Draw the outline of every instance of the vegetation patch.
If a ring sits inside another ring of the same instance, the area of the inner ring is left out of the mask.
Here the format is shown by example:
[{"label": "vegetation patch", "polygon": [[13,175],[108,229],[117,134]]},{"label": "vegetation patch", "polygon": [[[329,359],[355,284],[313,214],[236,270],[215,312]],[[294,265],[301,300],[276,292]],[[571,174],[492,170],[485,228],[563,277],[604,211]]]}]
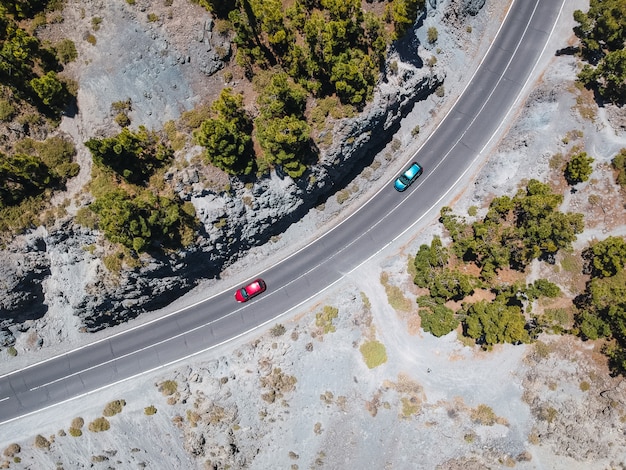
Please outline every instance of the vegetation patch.
[{"label": "vegetation patch", "polygon": [[484,404],[480,404],[475,408],[470,411],[470,418],[475,422],[482,425],[488,426],[492,426],[498,422],[498,418],[494,411],[488,406]]},{"label": "vegetation patch", "polygon": [[106,417],[110,417],[115,415],[121,412],[123,408],[126,404],[125,400],[115,400],[107,404],[104,409],[103,414]]},{"label": "vegetation patch", "polygon": [[149,416],[153,415],[157,413],[157,409],[155,406],[151,405],[148,405],[150,406],[144,408],[144,414],[148,416]]},{"label": "vegetation patch", "polygon": [[413,310],[413,304],[410,299],[404,296],[402,290],[397,286],[391,284],[389,280],[389,274],[386,272],[382,272],[380,278],[380,283],[384,286],[388,301],[394,310],[401,312],[409,312]]},{"label": "vegetation patch", "polygon": [[260,378],[261,387],[269,391],[262,394],[262,398],[269,403],[273,403],[278,399],[283,398],[285,393],[293,391],[298,380],[293,376],[287,375],[279,368],[274,368],[271,373]]},{"label": "vegetation patch", "polygon": [[110,429],[110,424],[108,420],[104,417],[100,417],[93,420],[95,421],[90,422],[88,427],[89,431],[94,432],[102,432],[106,431]]},{"label": "vegetation patch", "polygon": [[169,396],[174,395],[177,391],[178,385],[176,381],[172,380],[167,380],[158,385],[158,390],[165,396]]},{"label": "vegetation patch", "polygon": [[324,306],[322,312],[316,313],[316,326],[321,329],[324,334],[325,334],[337,331],[333,323],[333,320],[338,317],[338,310],[336,307],[328,306]]},{"label": "vegetation patch", "polygon": [[387,362],[387,357],[385,345],[380,342],[376,340],[372,340],[364,343],[360,346],[360,351],[367,366],[367,367],[371,369],[381,365]]},{"label": "vegetation patch", "polygon": [[34,444],[36,448],[49,450],[51,444],[49,440],[40,434],[38,434],[35,438]]}]

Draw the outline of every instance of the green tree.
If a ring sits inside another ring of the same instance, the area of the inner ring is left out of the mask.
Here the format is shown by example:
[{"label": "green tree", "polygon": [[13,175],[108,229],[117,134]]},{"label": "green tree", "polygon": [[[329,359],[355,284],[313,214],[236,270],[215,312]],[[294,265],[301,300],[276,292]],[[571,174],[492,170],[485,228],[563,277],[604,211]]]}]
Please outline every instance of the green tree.
[{"label": "green tree", "polygon": [[248,175],[254,169],[255,157],[252,145],[252,121],[243,108],[243,96],[234,92],[230,87],[221,91],[219,98],[211,106],[211,113],[213,117],[204,121],[194,135],[195,141],[206,149],[206,157],[209,162],[226,172],[235,175]]},{"label": "green tree", "polygon": [[252,171],[254,161],[252,153],[252,140],[250,134],[247,134],[237,128],[236,123],[224,121],[221,117],[204,121],[199,129],[194,133],[194,137],[197,143],[206,149],[206,158],[212,164],[226,172],[233,175],[242,174],[247,175]]},{"label": "green tree", "polygon": [[22,154],[17,154],[9,156],[0,152],[0,207],[19,204],[24,198],[41,193],[52,181],[53,175],[49,168],[38,158],[34,156]]},{"label": "green tree", "polygon": [[183,246],[191,242],[190,233],[195,229],[195,219],[193,213],[184,208],[180,201],[157,195],[149,190],[144,190],[133,196],[124,190],[117,188],[98,197],[90,206],[91,210],[98,215],[98,227],[103,231],[106,238],[113,243],[118,243],[138,253],[161,247],[176,248]]},{"label": "green tree", "polygon": [[40,77],[30,80],[30,84],[33,90],[42,102],[45,105],[54,108],[58,108],[63,106],[67,100],[68,93],[66,88],[62,82],[58,79],[57,75],[53,70]]},{"label": "green tree", "polygon": [[161,141],[156,133],[148,131],[145,127],[141,126],[136,133],[125,127],[117,136],[99,139],[93,138],[84,143],[91,152],[95,163],[110,168],[129,182],[136,184],[144,184],[155,170],[170,160],[173,155],[172,149]]},{"label": "green tree", "polygon": [[593,158],[587,156],[587,152],[579,152],[572,156],[572,157],[565,167],[565,177],[569,184],[573,185],[577,183],[587,181],[592,173],[592,168],[591,164],[595,161]]},{"label": "green tree", "polygon": [[424,331],[432,333],[435,337],[440,337],[446,335],[458,327],[460,321],[456,317],[451,309],[442,304],[437,302],[429,296],[423,296],[416,299],[420,307],[419,313],[421,320],[421,326]]},{"label": "green tree", "polygon": [[622,186],[622,187],[626,186],[626,149],[621,149],[619,153],[612,159],[612,166],[617,172],[616,182]]},{"label": "green tree", "polygon": [[623,50],[626,37],[626,5],[620,0],[591,0],[589,10],[585,13],[580,10],[574,11],[574,19],[578,24],[574,29],[576,36],[580,39],[582,52],[589,64],[582,69],[578,77],[581,82],[587,86],[597,88],[600,95],[604,98],[618,104],[623,104],[626,97],[626,55]]},{"label": "green tree", "polygon": [[449,254],[447,248],[443,247],[440,237],[434,236],[431,245],[422,244],[417,252],[413,262],[416,272],[414,279],[414,283],[419,287],[425,288],[429,288],[432,280],[432,273],[443,268],[448,262]]},{"label": "green tree", "polygon": [[530,342],[530,337],[526,328],[526,321],[519,308],[515,306],[509,306],[499,301],[488,302],[483,300],[476,303],[472,304],[465,308],[464,330],[466,335],[474,339],[485,348],[489,348],[495,344],[504,343],[511,343],[513,344]]},{"label": "green tree", "polygon": [[622,271],[626,263],[626,241],[621,237],[611,236],[603,240],[595,243],[583,253],[583,257],[590,261],[591,273],[593,277],[608,277],[613,276]]},{"label": "green tree", "polygon": [[291,115],[285,117],[266,120],[259,122],[258,134],[259,138],[259,142],[271,162],[281,165],[287,174],[293,178],[299,178],[305,171],[306,167],[303,161],[310,153],[309,145],[310,139],[310,127],[306,121],[295,116]]},{"label": "green tree", "polygon": [[306,91],[300,86],[290,80],[287,74],[283,72],[279,72],[271,74],[267,84],[262,84],[262,90],[257,100],[260,107],[262,116],[266,118],[277,118],[292,115],[303,119],[306,105],[307,95]]},{"label": "green tree", "polygon": [[338,61],[333,65],[330,79],[334,86],[337,94],[342,102],[362,107],[371,96],[373,92],[373,75],[376,68],[370,57],[357,49],[338,55]]},{"label": "green tree", "polygon": [[394,39],[401,39],[415,23],[419,12],[423,10],[425,6],[425,0],[393,0],[388,7],[388,14],[391,18],[394,25]]}]

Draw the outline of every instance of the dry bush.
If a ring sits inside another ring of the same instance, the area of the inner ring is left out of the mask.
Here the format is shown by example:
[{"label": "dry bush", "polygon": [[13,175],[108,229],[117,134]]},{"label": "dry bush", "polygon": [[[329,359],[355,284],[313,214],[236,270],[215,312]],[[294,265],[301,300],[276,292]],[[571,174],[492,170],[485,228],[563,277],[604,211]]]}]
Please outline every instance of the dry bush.
[{"label": "dry bush", "polygon": [[34,444],[36,448],[45,449],[49,449],[51,444],[50,441],[43,436],[39,434],[38,434],[35,439],[35,440]]},{"label": "dry bush", "polygon": [[110,429],[110,424],[108,420],[104,417],[99,417],[90,423],[88,427],[89,431],[94,432],[101,432],[106,431]]},{"label": "dry bush", "polygon": [[115,400],[107,404],[104,409],[103,414],[106,417],[110,417],[115,415],[121,412],[123,408],[126,404],[125,400]]},{"label": "dry bush", "polygon": [[21,449],[21,447],[16,443],[12,443],[4,450],[3,455],[7,457],[12,457],[16,454],[20,453]]}]

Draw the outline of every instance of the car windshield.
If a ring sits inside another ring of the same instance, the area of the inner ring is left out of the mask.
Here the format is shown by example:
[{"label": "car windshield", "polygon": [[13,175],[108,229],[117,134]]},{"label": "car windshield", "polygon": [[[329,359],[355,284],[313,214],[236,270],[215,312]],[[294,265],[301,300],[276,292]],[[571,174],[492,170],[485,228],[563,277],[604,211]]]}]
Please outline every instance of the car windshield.
[{"label": "car windshield", "polygon": [[409,183],[409,178],[404,174],[399,177],[401,178],[399,178],[402,183],[407,184]]},{"label": "car windshield", "polygon": [[243,298],[247,298],[249,297],[247,292],[245,288],[241,288],[240,291],[241,294]]}]

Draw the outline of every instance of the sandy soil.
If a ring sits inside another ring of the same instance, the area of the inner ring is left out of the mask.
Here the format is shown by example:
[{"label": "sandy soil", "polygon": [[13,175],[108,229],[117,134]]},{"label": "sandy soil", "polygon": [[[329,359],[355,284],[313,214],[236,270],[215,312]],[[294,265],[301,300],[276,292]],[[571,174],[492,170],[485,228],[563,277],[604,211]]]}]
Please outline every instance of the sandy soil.
[{"label": "sandy soil", "polygon": [[[617,468],[626,461],[623,419],[626,414],[626,396],[622,380],[611,378],[595,345],[572,338],[543,335],[534,346],[499,346],[489,353],[463,344],[454,333],[438,339],[421,331],[414,301],[416,294],[406,264],[419,247],[441,232],[436,207],[428,219],[344,278],[343,282],[290,316],[276,319],[285,329],[253,331],[231,343],[131,381],[127,381],[3,426],[0,449],[19,442],[22,452],[3,457],[11,468],[251,468],[302,468],[468,469],[503,468],[571,470]],[[583,120],[575,103],[579,93],[570,90],[576,70],[575,58],[553,54],[572,40],[572,10],[587,7],[579,0],[569,3],[519,106],[501,127],[501,134],[477,158],[478,171],[444,201],[464,216],[471,205],[477,207],[480,216],[494,195],[514,194],[521,182],[531,177],[561,185],[559,173],[549,166],[554,155],[582,145],[595,160],[592,179],[567,195],[563,209],[585,212],[587,229],[575,246],[580,251],[591,239],[626,233],[626,212],[607,163],[626,142],[626,134],[613,128],[606,110],[599,110],[594,120]],[[253,267],[270,261],[272,255],[306,233],[314,233],[338,218],[339,204],[329,199],[324,210],[315,210],[288,230],[274,246],[257,248],[224,275],[235,284]],[[408,116],[397,136],[407,150],[407,159],[428,132],[428,121],[448,106],[424,101]],[[548,277],[574,294],[579,284],[566,271],[536,263],[527,275]],[[86,430],[89,423],[101,415],[107,402],[124,398],[126,405],[120,414],[110,417],[111,430],[97,433]],[[387,361],[373,369],[368,368],[359,347],[373,340],[384,345]],[[392,308],[380,278],[386,272],[388,284],[399,287],[407,301],[404,311]],[[331,328],[316,320],[327,305],[338,309]],[[203,296],[215,286],[203,286],[175,304],[172,309]],[[78,416],[86,421],[81,437],[69,436],[71,421]],[[589,204],[590,194],[600,194],[606,203],[601,209]],[[463,80],[449,79],[449,94],[459,91]],[[51,443],[49,448],[34,445],[38,432]],[[418,123],[424,130],[419,139],[411,139],[411,131]],[[165,380],[175,381],[177,390],[169,395]],[[158,411],[149,417],[144,410],[152,404]],[[582,137],[567,137],[571,130],[582,130]]]}]

